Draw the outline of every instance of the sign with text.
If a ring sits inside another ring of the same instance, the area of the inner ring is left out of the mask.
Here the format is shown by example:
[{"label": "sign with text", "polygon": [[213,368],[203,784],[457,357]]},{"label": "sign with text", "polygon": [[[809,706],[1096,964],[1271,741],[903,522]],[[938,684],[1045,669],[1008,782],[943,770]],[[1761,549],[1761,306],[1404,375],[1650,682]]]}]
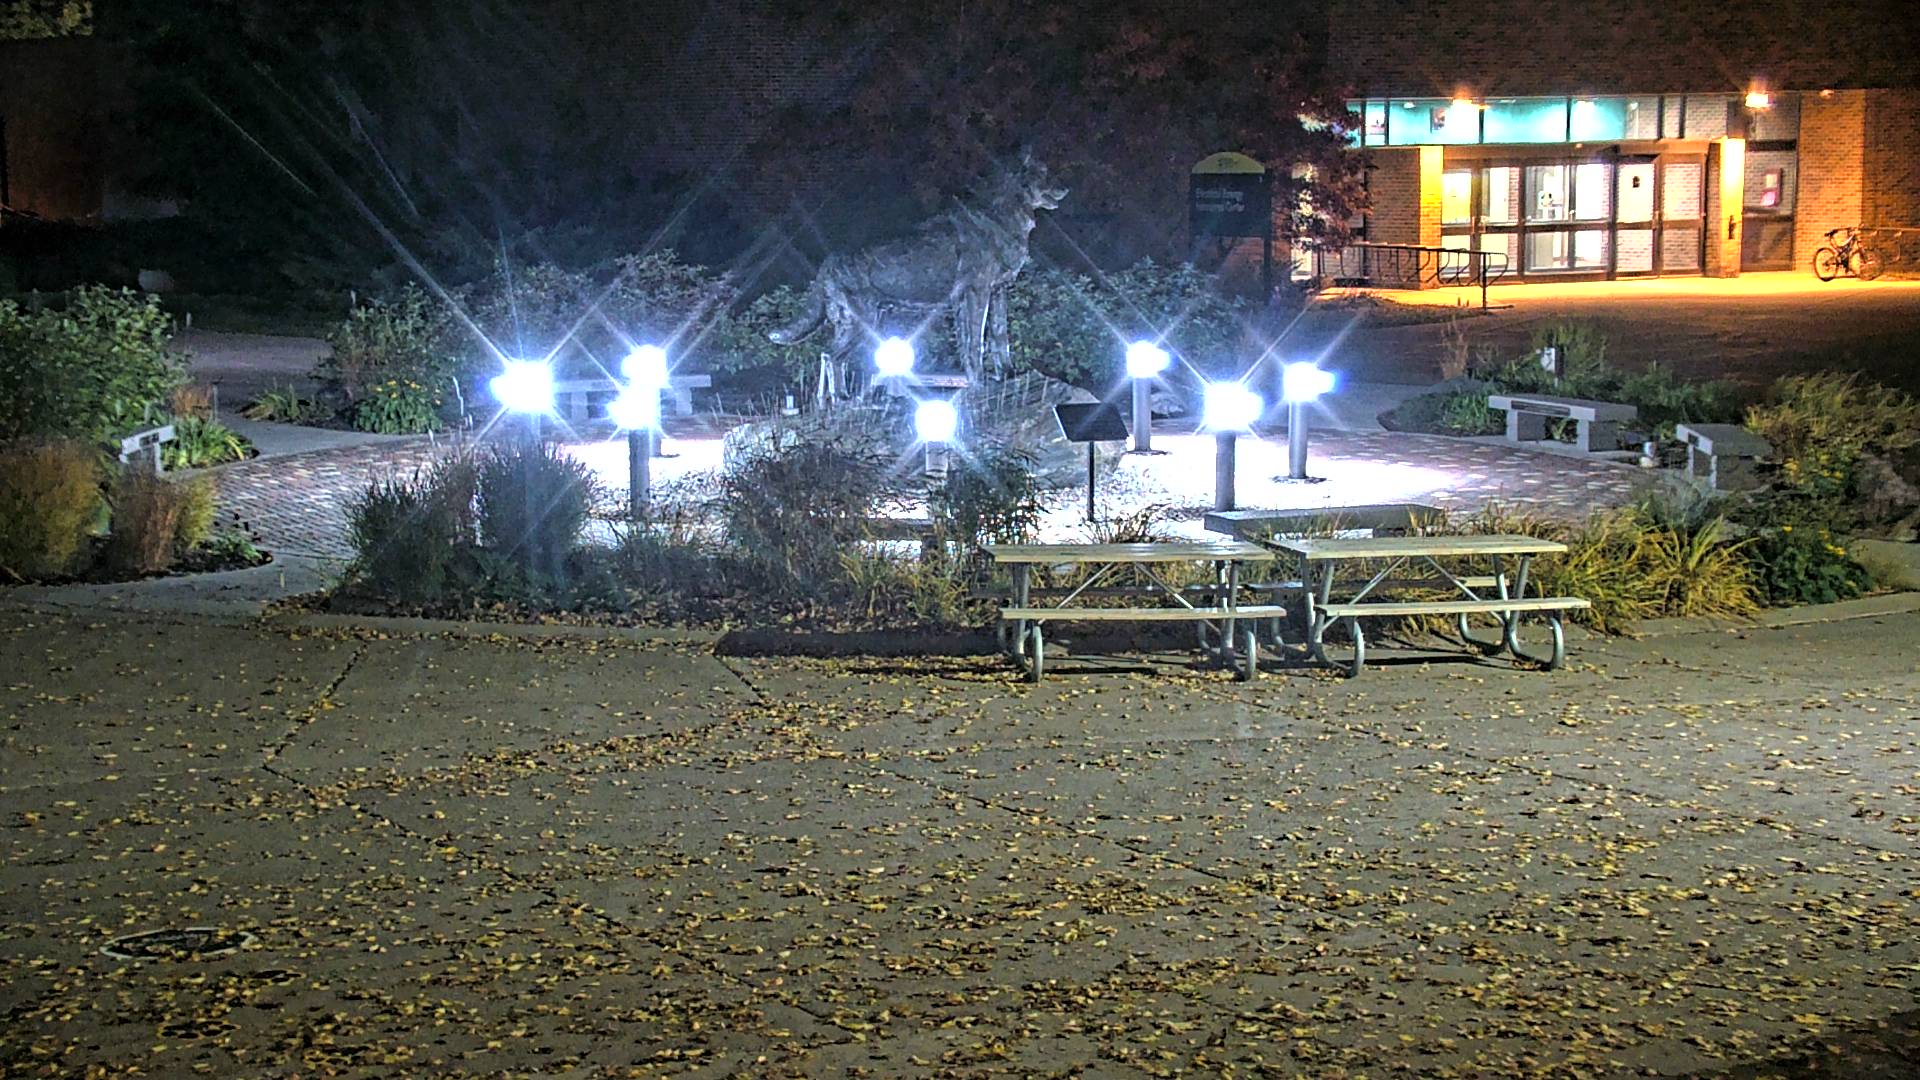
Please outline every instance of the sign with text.
[{"label": "sign with text", "polygon": [[1194,236],[1267,238],[1271,235],[1272,221],[1270,189],[1266,169],[1252,158],[1236,153],[1217,153],[1194,165],[1190,174],[1190,228]]}]

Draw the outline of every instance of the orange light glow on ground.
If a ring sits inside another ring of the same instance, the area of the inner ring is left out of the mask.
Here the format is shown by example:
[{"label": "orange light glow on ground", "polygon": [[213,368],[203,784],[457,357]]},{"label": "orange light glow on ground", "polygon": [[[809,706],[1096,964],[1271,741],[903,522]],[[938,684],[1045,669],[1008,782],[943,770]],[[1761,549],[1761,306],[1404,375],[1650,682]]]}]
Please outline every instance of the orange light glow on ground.
[{"label": "orange light glow on ground", "polygon": [[[1848,277],[1824,284],[1806,270],[1746,273],[1734,278],[1677,277],[1653,279],[1526,282],[1494,285],[1488,296],[1495,305],[1548,300],[1631,300],[1639,298],[1755,298],[1835,295],[1854,292],[1905,292],[1920,302],[1920,280],[1881,279],[1869,283]],[[1480,290],[1476,287],[1448,287],[1424,290],[1344,289],[1328,290],[1320,294],[1323,299],[1372,292],[1397,303],[1449,307],[1480,307]]]}]

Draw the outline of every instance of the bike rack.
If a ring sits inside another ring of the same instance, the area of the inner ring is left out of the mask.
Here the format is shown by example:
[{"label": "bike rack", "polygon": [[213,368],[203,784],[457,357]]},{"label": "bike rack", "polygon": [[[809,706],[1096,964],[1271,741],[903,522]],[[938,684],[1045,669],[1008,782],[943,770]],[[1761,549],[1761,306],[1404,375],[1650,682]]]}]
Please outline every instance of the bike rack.
[{"label": "bike rack", "polygon": [[[1909,226],[1861,225],[1856,228],[1860,243],[1881,253],[1886,268],[1890,271],[1897,266],[1920,267],[1920,227]],[[1914,269],[1909,269],[1904,272],[1913,273]]]},{"label": "bike rack", "polygon": [[1505,252],[1432,246],[1360,242],[1337,249],[1315,251],[1315,279],[1335,283],[1419,288],[1430,282],[1437,285],[1479,285],[1482,311],[1491,310],[1487,286],[1509,272],[1509,260]]}]

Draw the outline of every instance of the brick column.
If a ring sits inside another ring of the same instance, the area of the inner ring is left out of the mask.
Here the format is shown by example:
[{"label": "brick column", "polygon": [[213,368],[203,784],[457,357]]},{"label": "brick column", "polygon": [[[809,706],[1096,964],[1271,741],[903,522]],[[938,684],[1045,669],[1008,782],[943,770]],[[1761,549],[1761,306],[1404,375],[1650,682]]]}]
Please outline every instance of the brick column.
[{"label": "brick column", "polygon": [[[1439,145],[1375,150],[1368,185],[1371,204],[1367,221],[1367,241],[1381,243],[1438,246],[1441,241],[1441,179],[1444,149]],[[1380,285],[1423,288],[1432,287],[1435,283],[1431,271],[1417,280],[1411,277],[1398,281],[1377,281]]]},{"label": "brick column", "polygon": [[1835,228],[1858,225],[1865,215],[1864,184],[1865,125],[1868,91],[1842,90],[1825,97],[1811,93],[1802,95],[1798,145],[1798,181],[1795,210],[1793,259],[1796,269],[1810,270],[1813,252],[1825,242],[1824,232]]},{"label": "brick column", "polygon": [[1709,277],[1732,277],[1740,274],[1743,230],[1745,140],[1741,138],[1721,138],[1710,142],[1707,162],[1705,259],[1702,273]]}]

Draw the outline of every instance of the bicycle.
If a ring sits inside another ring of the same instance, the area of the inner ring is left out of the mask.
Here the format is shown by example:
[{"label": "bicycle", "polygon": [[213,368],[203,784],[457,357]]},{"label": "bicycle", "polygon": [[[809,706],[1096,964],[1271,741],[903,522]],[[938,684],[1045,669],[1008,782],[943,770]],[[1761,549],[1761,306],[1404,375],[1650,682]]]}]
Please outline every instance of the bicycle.
[{"label": "bicycle", "polygon": [[1861,238],[1861,229],[1844,227],[1825,232],[1829,245],[1818,248],[1813,257],[1813,271],[1822,282],[1831,281],[1844,272],[1863,280],[1872,280],[1879,277],[1884,270],[1884,258],[1878,251],[1866,245]]}]

